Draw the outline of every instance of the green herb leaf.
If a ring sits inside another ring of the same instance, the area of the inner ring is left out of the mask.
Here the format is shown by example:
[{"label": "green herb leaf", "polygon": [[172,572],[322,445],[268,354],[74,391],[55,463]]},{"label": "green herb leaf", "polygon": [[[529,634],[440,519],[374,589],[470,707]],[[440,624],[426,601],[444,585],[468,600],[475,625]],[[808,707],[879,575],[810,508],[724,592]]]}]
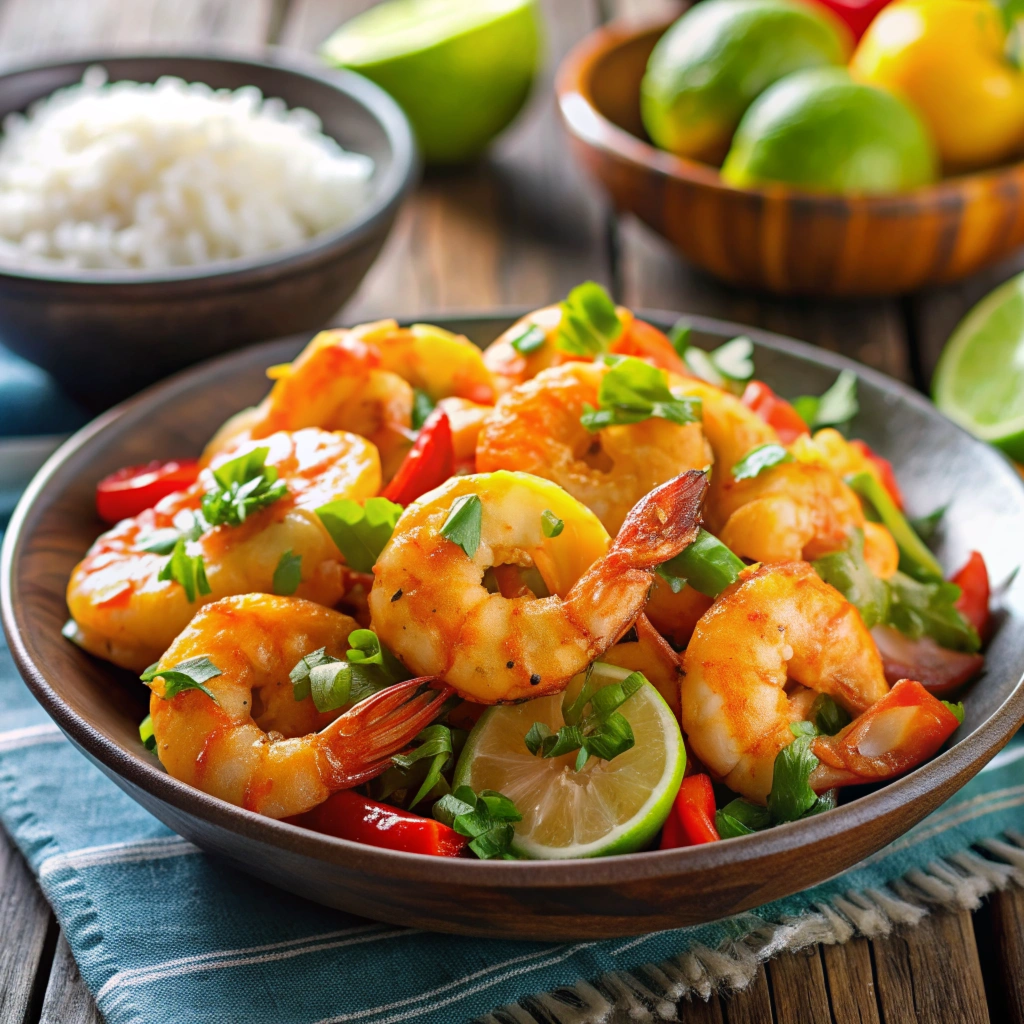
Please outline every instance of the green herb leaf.
[{"label": "green herb leaf", "polygon": [[738,797],[716,812],[716,827],[721,838],[732,838],[767,829],[771,823],[767,808],[761,807]]},{"label": "green herb leaf", "polygon": [[683,354],[683,358],[689,371],[697,377],[717,387],[725,388],[727,384],[726,378],[719,372],[712,359],[710,354],[699,348],[691,345]]},{"label": "green herb leaf", "polygon": [[700,421],[702,417],[702,401],[694,396],[676,397],[669,389],[665,371],[633,357],[607,357],[610,368],[603,377],[598,392],[599,409],[586,405],[581,421],[588,431],[595,432],[612,425],[637,423],[650,418],[663,418],[681,425]]},{"label": "green herb leaf", "polygon": [[926,543],[930,543],[934,538],[949,506],[946,504],[936,509],[928,515],[908,520],[914,532]]},{"label": "green herb leaf", "polygon": [[207,492],[202,498],[201,507],[202,516],[210,526],[226,525],[237,526],[244,522],[248,515],[277,501],[287,493],[285,481],[279,480],[276,468],[264,466],[269,447],[260,447],[222,464],[211,472],[218,487]]},{"label": "green herb leaf", "polygon": [[547,336],[543,328],[535,324],[528,324],[516,337],[511,340],[510,344],[520,355],[527,356],[538,350],[545,344]]},{"label": "green herb leaf", "polygon": [[962,702],[951,702],[943,700],[942,703],[956,718],[959,724],[962,724],[964,719],[964,707]]},{"label": "green herb leaf", "polygon": [[473,558],[479,546],[481,534],[482,518],[482,502],[477,494],[467,494],[459,497],[452,504],[448,515],[440,531],[441,535],[462,548],[467,557]]},{"label": "green herb leaf", "polygon": [[296,701],[304,700],[311,695],[309,678],[311,671],[318,666],[326,664],[337,664],[340,660],[326,654],[326,648],[322,647],[304,656],[290,671],[290,679],[293,686],[293,694]]},{"label": "green herb leaf", "polygon": [[556,337],[557,348],[575,355],[595,356],[608,351],[611,344],[621,336],[623,328],[614,303],[604,288],[593,281],[588,281],[574,288],[560,305],[562,314]]},{"label": "green herb leaf", "polygon": [[159,554],[171,554],[179,539],[190,541],[196,541],[209,527],[199,511],[182,510],[174,516],[173,526],[140,534],[137,543],[138,550]]},{"label": "green herb leaf", "polygon": [[942,569],[935,557],[914,531],[885,488],[872,474],[864,472],[847,476],[846,481],[859,496],[869,502],[896,541],[901,553],[900,566],[901,570],[918,579],[929,581],[939,581],[943,579]]},{"label": "green herb leaf", "polygon": [[514,834],[513,823],[522,820],[522,816],[515,807],[514,803],[502,794],[494,791],[485,790],[478,796],[470,787],[462,786],[453,793],[442,797],[433,807],[433,816],[460,834],[471,838],[469,848],[481,859],[506,858],[511,856],[510,849]]},{"label": "green herb leaf", "polygon": [[732,472],[734,480],[754,479],[762,472],[774,466],[794,462],[794,457],[783,445],[773,442],[769,442],[757,446],[751,450],[733,466]]},{"label": "green herb leaf", "polygon": [[695,541],[674,558],[658,567],[657,571],[676,594],[687,584],[706,596],[715,597],[728,586],[736,582],[740,573],[745,567],[745,563],[719,540],[701,528]]},{"label": "green herb leaf", "polygon": [[586,706],[590,701],[594,691],[593,670],[593,664],[591,664],[586,672],[583,684],[575,698],[570,700],[571,689],[567,689],[564,694],[561,709],[563,720],[567,725],[575,725],[579,724]]},{"label": "green herb leaf", "polygon": [[216,697],[204,684],[211,679],[221,675],[222,671],[206,656],[201,655],[185,660],[172,667],[164,669],[159,667],[159,663],[155,663],[147,668],[139,678],[148,685],[158,677],[163,678],[164,682],[163,699],[169,700],[184,691],[196,689],[201,691],[217,703]]},{"label": "green herb leaf", "polygon": [[411,799],[407,803],[407,807],[413,808],[431,793],[440,781],[444,770],[453,759],[454,746],[451,727],[443,724],[433,724],[421,731],[416,738],[418,745],[408,752],[394,755],[392,761],[399,768],[407,772],[423,759],[430,759],[427,771]]},{"label": "green herb leaf", "polygon": [[753,376],[754,372],[753,353],[754,348],[752,340],[745,336],[738,336],[710,353],[710,359],[717,372],[730,381],[743,382],[749,381]]},{"label": "green herb leaf", "polygon": [[[581,753],[609,761],[633,747],[635,743],[635,738],[630,724],[623,714],[616,712],[607,717],[586,736],[581,746]],[[587,758],[583,758],[582,763],[578,758],[576,771],[580,771]]]},{"label": "green herb leaf", "polygon": [[792,404],[798,413],[812,431],[828,426],[845,426],[859,413],[859,404],[857,398],[857,375],[851,371],[843,370],[829,389],[820,396],[802,396],[793,400]]},{"label": "green herb leaf", "polygon": [[819,694],[812,705],[810,711],[810,718],[818,734],[834,736],[852,721],[850,715],[827,694]]},{"label": "green herb leaf", "polygon": [[212,592],[206,576],[203,555],[189,556],[186,550],[186,541],[180,537],[175,544],[170,558],[158,575],[158,580],[165,581],[170,580],[181,584],[190,603],[195,601],[197,594],[204,596]]},{"label": "green herb leaf", "polygon": [[941,647],[973,653],[980,649],[980,639],[977,632],[954,605],[961,595],[961,589],[953,583],[942,581],[923,583],[898,571],[888,581],[890,600],[888,623],[909,637],[916,639],[923,635],[931,636]]},{"label": "green herb leaf", "polygon": [[544,510],[541,515],[542,531],[545,537],[550,538],[558,537],[562,532],[564,528],[564,521],[557,517],[551,510]]},{"label": "green herb leaf", "polygon": [[402,511],[402,507],[381,497],[368,498],[362,505],[349,499],[339,499],[317,508],[316,513],[332,538],[350,568],[359,572],[370,572],[391,536]]},{"label": "green herb leaf", "polygon": [[350,646],[347,652],[347,660],[354,665],[378,668],[387,683],[391,684],[409,679],[410,675],[403,664],[385,645],[381,644],[376,634],[370,629],[358,629],[349,634],[348,641]]},{"label": "green herb leaf", "polygon": [[692,326],[684,319],[680,319],[674,324],[669,333],[668,336],[675,350],[680,357],[684,357],[690,343],[690,338],[692,334]]},{"label": "green herb leaf", "polygon": [[148,713],[139,726],[139,736],[146,750],[155,750],[157,743],[155,737],[152,718]]},{"label": "green herb leaf", "polygon": [[819,813],[819,797],[810,786],[809,777],[819,763],[810,748],[816,733],[815,727],[809,722],[798,722],[790,725],[795,738],[791,743],[780,751],[774,762],[773,781],[768,800],[768,813],[773,824],[796,820],[810,813]]},{"label": "green herb leaf", "polygon": [[812,563],[815,570],[822,580],[837,589],[858,610],[868,630],[877,624],[889,622],[890,595],[887,583],[875,576],[864,559],[864,535],[861,529],[852,531],[847,549],[826,555]]},{"label": "green herb leaf", "polygon": [[414,388],[413,397],[413,403],[411,413],[411,425],[414,430],[420,430],[429,416],[434,411],[436,404],[424,390]]},{"label": "green herb leaf", "polygon": [[353,673],[350,665],[343,661],[324,662],[311,668],[308,677],[310,695],[317,710],[322,713],[340,708],[350,703]]},{"label": "green herb leaf", "polygon": [[281,555],[273,576],[272,587],[274,594],[282,596],[290,596],[294,593],[301,581],[301,569],[302,555],[294,555],[292,551],[288,550]]}]

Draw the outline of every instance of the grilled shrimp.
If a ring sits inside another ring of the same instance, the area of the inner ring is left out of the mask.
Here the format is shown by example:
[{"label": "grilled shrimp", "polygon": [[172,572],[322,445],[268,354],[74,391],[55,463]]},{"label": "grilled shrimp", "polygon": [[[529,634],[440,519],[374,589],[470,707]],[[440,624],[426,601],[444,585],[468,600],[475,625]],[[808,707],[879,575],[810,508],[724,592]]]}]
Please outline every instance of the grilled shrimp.
[{"label": "grilled shrimp", "polygon": [[[187,624],[200,605],[228,595],[257,591],[272,592],[275,571],[284,554],[300,557],[298,595],[326,605],[333,605],[345,594],[345,572],[339,552],[315,512],[316,507],[339,498],[362,499],[378,493],[381,477],[379,459],[374,446],[357,435],[308,429],[293,432],[278,432],[260,441],[240,440],[218,455],[190,489],[165,497],[153,508],[120,523],[99,538],[72,573],[66,596],[74,624],[74,639],[89,652],[136,671],[155,661]],[[259,446],[269,448],[265,465],[276,469],[288,492],[272,504],[251,513],[240,526],[219,525],[186,542],[188,556],[201,556],[210,592],[195,591],[191,601],[180,581],[158,578],[168,562],[168,550],[152,551],[154,538],[169,534],[173,545],[175,530],[192,525],[204,493],[213,487],[212,469]]]},{"label": "grilled shrimp", "polygon": [[[454,478],[407,508],[378,560],[369,603],[372,627],[414,674],[439,676],[466,699],[489,705],[557,693],[626,632],[643,609],[656,566],[674,556],[693,540],[707,484],[705,474],[694,470],[657,488],[636,504],[612,544],[596,516],[556,485],[525,473],[501,472]],[[480,541],[470,552],[441,533],[457,499],[472,495],[480,500]],[[547,536],[543,529],[546,511],[563,524],[556,536]],[[511,574],[526,584],[534,569],[540,578],[533,591],[506,581]],[[489,592],[484,576],[491,569],[498,592]]]},{"label": "grilled shrimp", "polygon": [[204,683],[212,696],[193,688],[165,700],[165,678],[154,679],[150,704],[157,755],[173,777],[239,806],[277,819],[310,810],[336,791],[362,784],[387,769],[393,756],[436,716],[450,691],[442,685],[418,693],[428,680],[411,680],[380,691],[346,711],[318,712],[310,697],[296,701],[288,672],[306,655],[320,648],[343,659],[349,634],[358,626],[350,617],[302,599],[252,594],[225,598],[201,609],[161,659],[160,666],[168,670],[188,659],[206,656],[221,672]]},{"label": "grilled shrimp", "polygon": [[275,382],[266,398],[254,409],[243,410],[224,425],[207,447],[207,458],[239,435],[260,439],[278,430],[311,427],[354,432],[374,442],[382,457],[384,480],[392,476],[415,436],[411,429],[414,389],[422,390],[434,401],[453,396],[488,405],[493,402],[494,386],[479,350],[465,338],[426,324],[401,329],[392,319],[347,329],[325,330],[316,335],[292,363],[270,368],[268,374]]},{"label": "grilled shrimp", "polygon": [[775,755],[793,739],[789,723],[805,719],[816,694],[827,694],[854,717],[885,696],[889,689],[878,651],[857,610],[836,590],[821,580],[807,563],[793,562],[748,570],[739,582],[722,593],[698,624],[684,655],[684,674],[681,686],[682,724],[688,739],[699,759],[730,788],[753,801],[764,803],[771,788]]},{"label": "grilled shrimp", "polygon": [[609,426],[593,434],[580,422],[586,406],[597,407],[600,383],[610,368],[602,364],[575,362],[546,370],[503,395],[483,425],[477,442],[476,465],[478,473],[513,468],[552,480],[593,511],[611,534],[618,530],[630,510],[648,491],[690,469],[707,467],[712,457],[699,423],[681,424],[655,417],[631,424]]}]

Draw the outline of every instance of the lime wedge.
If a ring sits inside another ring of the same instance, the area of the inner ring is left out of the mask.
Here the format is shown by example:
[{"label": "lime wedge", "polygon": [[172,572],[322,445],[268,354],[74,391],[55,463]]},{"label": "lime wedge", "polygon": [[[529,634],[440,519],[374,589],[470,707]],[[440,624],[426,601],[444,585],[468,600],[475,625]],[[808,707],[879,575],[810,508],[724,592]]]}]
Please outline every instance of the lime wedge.
[{"label": "lime wedge", "polygon": [[1004,283],[975,306],[957,327],[947,344],[933,378],[933,397],[939,409],[976,436],[999,447],[1016,460],[1024,460],[1024,273]]},{"label": "lime wedge", "polygon": [[[665,821],[680,786],[685,765],[685,750],[678,721],[652,684],[647,683],[619,708],[632,727],[636,745],[609,761],[591,758],[580,772],[574,770],[576,752],[548,760],[529,753],[523,737],[535,722],[543,722],[554,732],[563,725],[561,694],[514,705],[496,706],[485,712],[470,734],[456,769],[454,786],[468,785],[478,792],[487,789],[496,790],[513,800],[524,819],[515,826],[514,852],[531,859],[569,859],[628,853],[648,846]],[[598,663],[592,677],[598,685],[621,681],[630,670]]]},{"label": "lime wedge", "polygon": [[537,69],[540,45],[540,19],[535,0],[387,0],[342,25],[322,46],[322,55],[328,62],[358,71],[384,88],[402,107],[412,123],[426,160],[431,163],[458,163],[475,157],[515,117],[527,98]]}]

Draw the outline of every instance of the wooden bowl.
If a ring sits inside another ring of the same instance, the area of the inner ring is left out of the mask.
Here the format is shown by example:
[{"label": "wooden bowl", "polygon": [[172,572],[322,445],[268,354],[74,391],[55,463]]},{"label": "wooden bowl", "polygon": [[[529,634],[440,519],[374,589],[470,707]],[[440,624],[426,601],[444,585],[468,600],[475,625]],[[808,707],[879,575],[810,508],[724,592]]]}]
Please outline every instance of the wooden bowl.
[{"label": "wooden bowl", "polygon": [[590,34],[567,55],[557,77],[556,90],[574,155],[607,190],[618,208],[633,213],[676,246],[692,262],[731,283],[780,293],[839,296],[896,294],[961,278],[1007,255],[1024,242],[1024,162],[951,179],[903,194],[839,196],[802,192],[781,184],[745,190],[724,183],[715,167],[658,150],[650,143],[640,120],[639,87],[651,50],[670,22],[638,27],[615,22]]},{"label": "wooden bowl", "polygon": [[0,342],[51,373],[67,392],[95,410],[102,409],[181,368],[254,341],[321,327],[341,307],[363,278],[381,248],[404,197],[418,178],[419,160],[410,126],[400,108],[384,91],[364,77],[273,52],[264,60],[210,54],[90,55],[76,59],[30,66],[0,75],[0,118],[79,80],[90,65],[104,66],[111,80],[150,82],[167,75],[228,89],[254,84],[268,97],[281,97],[289,107],[306,107],[321,117],[324,132],[350,150],[370,155],[376,166],[368,200],[352,220],[297,247],[252,258],[158,272],[136,271],[19,269],[0,265]]},{"label": "wooden bowl", "polygon": [[[13,657],[34,695],[73,742],[122,788],[175,831],[234,866],[313,900],[373,918],[436,930],[523,938],[595,938],[654,931],[716,919],[784,896],[838,873],[905,832],[970,779],[1009,738],[1024,718],[1024,577],[1013,585],[987,654],[987,671],[965,694],[966,719],[951,746],[913,773],[817,817],[739,839],[694,848],[574,862],[490,862],[426,857],[361,846],[271,820],[212,798],[171,778],[139,741],[138,724],[148,709],[148,692],[135,678],[81,652],[59,634],[68,613],[63,595],[71,569],[102,528],[92,509],[95,480],[123,464],[194,454],[230,411],[255,401],[266,391],[265,366],[292,358],[305,339],[289,339],[237,352],[179,375],[102,416],[67,442],[47,463],[20,502],[5,539],[0,570],[0,606]],[[1000,454],[961,431],[905,386],[834,355],[766,333],[694,317],[697,341],[707,345],[743,332],[755,339],[757,373],[785,393],[819,393],[847,366],[860,374],[861,413],[855,431],[894,463],[913,514],[950,502],[939,552],[946,566],[957,566],[970,548],[981,548],[996,581],[1024,562],[1024,483]],[[513,320],[506,318],[443,321],[443,325],[486,344]],[[673,317],[654,313],[648,319],[667,327]]]}]

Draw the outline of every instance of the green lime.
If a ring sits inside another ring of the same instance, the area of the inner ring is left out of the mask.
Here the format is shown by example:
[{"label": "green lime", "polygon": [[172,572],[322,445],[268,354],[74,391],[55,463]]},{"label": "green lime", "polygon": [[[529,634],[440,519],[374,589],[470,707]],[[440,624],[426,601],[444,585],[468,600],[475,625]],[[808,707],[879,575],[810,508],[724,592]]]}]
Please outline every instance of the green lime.
[{"label": "green lime", "polygon": [[721,172],[724,180],[742,188],[767,182],[783,182],[817,191],[837,193],[890,193],[911,189],[935,181],[938,165],[935,147],[922,120],[911,107],[891,93],[853,80],[845,69],[831,68],[795,72],[771,86],[749,107],[738,128]]},{"label": "green lime", "polygon": [[954,331],[945,348],[933,378],[933,395],[938,409],[980,438],[998,446],[1017,461],[1024,461],[1024,273],[1004,283],[974,306]]},{"label": "green lime", "polygon": [[[455,771],[454,788],[467,784],[478,792],[491,788],[512,799],[524,819],[515,826],[514,852],[532,859],[565,859],[629,853],[647,847],[665,821],[680,786],[685,765],[685,750],[678,721],[653,685],[647,683],[619,708],[633,730],[635,746],[608,761],[592,757],[579,773],[575,769],[576,753],[545,759],[530,753],[523,740],[534,722],[543,722],[554,732],[562,726],[562,695],[539,698],[520,705],[496,706],[486,711],[470,734]],[[591,678],[602,686],[629,676],[629,670],[598,663]]]},{"label": "green lime", "polygon": [[731,137],[746,108],[767,87],[789,73],[805,68],[845,64],[853,44],[847,27],[823,7],[800,0],[706,0],[690,8],[660,39],[651,54],[641,86],[641,113],[648,134],[657,145],[679,155],[717,163],[725,156]]},{"label": "green lime", "polygon": [[410,119],[427,162],[446,164],[462,162],[477,156],[496,135],[510,123],[526,101],[538,67],[540,46],[540,19],[535,0],[387,0],[345,23],[324,43],[321,53],[328,62],[354,70],[373,80],[393,96]]}]

